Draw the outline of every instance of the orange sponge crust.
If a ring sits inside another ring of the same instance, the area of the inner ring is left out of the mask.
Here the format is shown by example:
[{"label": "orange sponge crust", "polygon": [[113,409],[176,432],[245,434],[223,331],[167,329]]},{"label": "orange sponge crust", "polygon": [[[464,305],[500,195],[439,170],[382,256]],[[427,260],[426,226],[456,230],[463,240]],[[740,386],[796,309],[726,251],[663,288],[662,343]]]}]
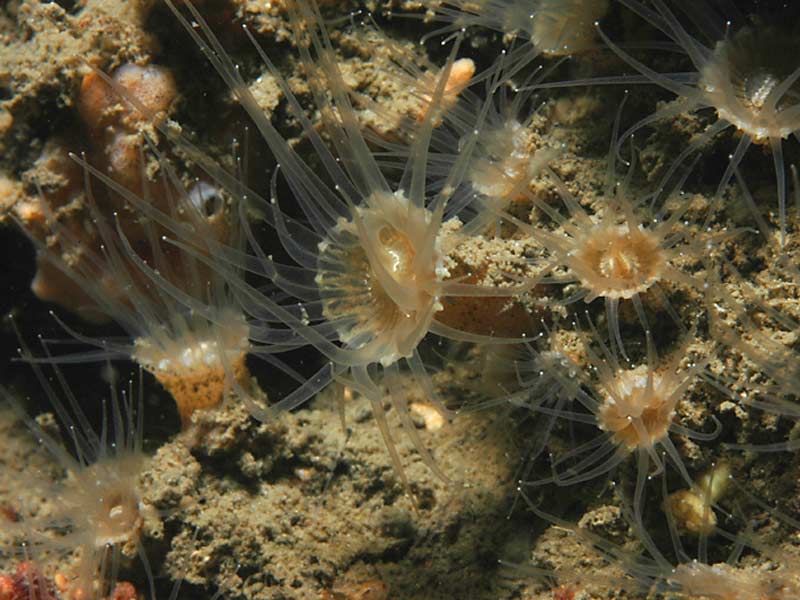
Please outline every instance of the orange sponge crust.
[{"label": "orange sponge crust", "polygon": [[[153,375],[175,399],[184,428],[190,424],[191,416],[195,410],[215,407],[223,401],[225,391],[234,383],[228,379],[229,372],[239,384],[244,385],[249,378],[245,357],[249,347],[247,322],[240,316],[231,311],[222,313],[219,318],[225,325],[209,325],[201,320],[190,324],[191,330],[187,327],[182,335],[162,338],[140,338],[135,341],[133,358]],[[183,324],[178,324],[175,329],[184,330]]]},{"label": "orange sponge crust", "polygon": [[[172,396],[176,403],[184,430],[190,424],[192,415],[196,410],[214,408],[222,402],[226,388],[227,375],[224,366],[220,362],[187,372],[159,371],[153,373],[158,381]],[[245,385],[250,378],[250,374],[246,364],[245,354],[243,353],[230,361],[229,367],[235,380],[241,385]]]}]

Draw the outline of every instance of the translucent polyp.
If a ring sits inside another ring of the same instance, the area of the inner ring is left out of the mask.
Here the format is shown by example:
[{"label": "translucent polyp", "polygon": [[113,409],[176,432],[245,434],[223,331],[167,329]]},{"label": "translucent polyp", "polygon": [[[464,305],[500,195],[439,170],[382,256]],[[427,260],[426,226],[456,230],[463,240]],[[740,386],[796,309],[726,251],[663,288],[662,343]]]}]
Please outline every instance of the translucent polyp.
[{"label": "translucent polyp", "polygon": [[[198,258],[198,254],[209,260],[211,243],[221,237],[235,243],[237,229],[227,218],[227,210],[216,189],[203,181],[186,190],[165,158],[155,150],[161,169],[157,185],[144,185],[145,195],[132,191],[82,159],[73,157],[85,170],[83,198],[91,218],[91,227],[77,233],[62,225],[53,213],[47,213],[47,225],[52,234],[49,245],[32,238],[37,246],[39,261],[52,267],[81,290],[88,300],[81,314],[87,312],[118,324],[127,333],[127,339],[91,337],[64,326],[75,340],[97,348],[96,352],[60,355],[47,360],[61,362],[72,362],[122,358],[135,360],[155,376],[174,397],[184,427],[195,410],[219,405],[232,381],[244,382],[248,377],[244,359],[250,347],[248,324],[226,288],[225,277],[217,271],[227,271],[227,278],[240,276],[229,265],[221,263],[215,269]],[[110,195],[130,213],[144,216],[130,223],[123,222],[117,213],[105,215],[95,197],[95,185],[99,194]],[[164,242],[163,233],[173,228],[191,232],[191,250],[186,250]],[[158,188],[160,203],[169,205],[169,215],[159,211],[147,190]]]},{"label": "translucent polyp", "polygon": [[646,291],[664,276],[667,264],[666,252],[662,249],[659,237],[634,224],[627,223],[618,225],[601,223],[585,232],[581,239],[575,240],[574,260],[573,269],[581,281],[591,292],[591,296],[619,299],[630,299],[635,295]]},{"label": "translucent polyp", "polygon": [[608,0],[447,0],[425,0],[424,4],[435,10],[439,20],[453,23],[453,27],[480,26],[510,34],[515,34],[529,40],[536,50],[549,56],[564,56],[587,50],[595,45],[594,23],[605,15],[609,4]]},{"label": "translucent polyp", "polygon": [[[429,333],[474,341],[488,338],[458,331],[437,321],[443,298],[450,296],[511,296],[525,286],[500,287],[472,285],[450,280],[441,246],[442,226],[449,200],[457,194],[477,136],[466,138],[459,158],[434,186],[429,183],[432,134],[452,94],[449,85],[461,39],[457,36],[446,63],[424,95],[430,106],[415,123],[399,181],[389,179],[377,154],[367,145],[320,14],[313,5],[303,1],[288,5],[295,40],[321,122],[312,122],[254,35],[247,32],[312,145],[323,168],[314,169],[296,153],[260,109],[238,69],[196,9],[187,3],[191,22],[169,3],[187,30],[254,121],[278,162],[269,200],[222,171],[217,163],[165,127],[166,134],[244,205],[256,206],[277,236],[288,262],[281,263],[265,251],[243,216],[242,221],[254,257],[221,246],[216,253],[266,279],[266,284],[257,287],[241,280],[229,280],[230,288],[251,320],[261,342],[277,348],[309,346],[325,358],[318,371],[268,410],[253,411],[258,418],[268,418],[274,410],[295,408],[335,379],[368,398],[400,478],[406,478],[383,407],[385,393],[376,380],[386,383],[402,428],[430,468],[444,478],[414,427],[402,389],[400,366],[404,366],[442,413],[450,414],[437,396],[417,347]],[[291,205],[303,215],[291,218],[282,207]],[[279,177],[289,188],[288,200],[278,190]]]},{"label": "translucent polyp", "polygon": [[707,103],[716,108],[719,118],[731,123],[740,130],[750,135],[754,141],[767,142],[771,139],[784,139],[800,128],[800,104],[797,100],[800,85],[798,81],[800,64],[794,53],[796,37],[774,26],[746,26],[725,40],[717,42],[711,55],[701,69],[699,86]]},{"label": "translucent polyp", "polygon": [[[603,39],[613,51],[650,81],[677,95],[676,101],[659,109],[632,126],[622,135],[623,140],[641,128],[663,118],[673,117],[682,113],[709,109],[716,112],[717,120],[704,131],[694,136],[676,159],[670,173],[691,154],[697,152],[728,128],[736,128],[741,135],[718,185],[715,197],[719,199],[724,189],[736,173],[749,147],[754,143],[768,145],[772,153],[777,187],[778,217],[782,244],[785,240],[787,191],[783,141],[800,132],[800,105],[798,101],[800,66],[795,49],[797,33],[793,25],[753,24],[743,26],[731,35],[727,28],[729,15],[716,13],[711,3],[700,3],[685,12],[696,20],[697,29],[712,40],[710,46],[690,34],[670,7],[662,0],[654,0],[655,12],[637,0],[621,1],[667,35],[690,59],[695,69],[693,73],[670,74],[657,72],[631,56],[601,32]],[[760,221],[761,215],[754,204],[750,208]],[[628,83],[624,78],[619,78],[619,83]]]},{"label": "translucent polyp", "polygon": [[[618,181],[615,171],[616,155],[614,147],[616,137],[612,136],[612,146],[608,156],[608,179],[600,213],[590,214],[550,167],[543,169],[552,181],[566,208],[566,214],[532,196],[533,205],[544,215],[540,222],[531,224],[507,214],[503,217],[545,250],[545,260],[538,265],[540,269],[532,284],[578,284],[561,302],[568,305],[581,300],[588,303],[603,298],[611,341],[625,357],[620,320],[620,303],[630,301],[644,330],[650,329],[645,302],[666,311],[679,329],[685,330],[684,321],[672,305],[662,285],[667,282],[699,291],[703,285],[703,277],[684,272],[676,267],[679,258],[696,257],[699,264],[702,259],[702,238],[688,229],[681,220],[689,205],[689,198],[682,197],[679,190],[682,180],[669,192],[660,191],[647,202],[631,189],[630,181],[634,167],[632,163],[624,179]],[[552,221],[549,228],[545,217]]]},{"label": "translucent polyp", "polygon": [[[318,265],[315,281],[319,287],[325,319],[337,324],[340,341],[346,344],[359,346],[361,340],[367,340],[374,354],[372,361],[387,365],[411,354],[428,330],[436,312],[443,310],[439,298],[443,279],[448,275],[436,237],[424,240],[432,216],[425,208],[410,206],[408,200],[400,194],[386,195],[379,194],[367,199],[365,208],[357,208],[352,222],[341,218],[332,234],[337,244],[322,241],[319,246]],[[421,262],[416,257],[421,252],[428,254],[429,260]]]},{"label": "translucent polyp", "polygon": [[[552,483],[562,486],[576,485],[608,473],[630,457],[635,458],[637,475],[634,492],[633,516],[637,521],[642,518],[646,484],[653,472],[661,472],[672,466],[689,486],[695,486],[672,439],[672,435],[679,434],[698,440],[713,440],[719,433],[719,424],[714,418],[715,429],[709,433],[692,431],[677,422],[677,409],[680,404],[688,401],[690,389],[705,372],[707,360],[689,361],[687,366],[680,365],[686,357],[685,347],[676,349],[669,357],[659,359],[650,332],[646,332],[647,356],[641,365],[633,366],[621,362],[618,352],[603,341],[593,324],[589,321],[590,333],[580,329],[576,331],[582,342],[580,352],[570,357],[562,354],[562,367],[552,368],[547,377],[558,379],[558,388],[568,395],[557,402],[539,400],[540,392],[520,403],[521,393],[515,394],[516,404],[525,406],[554,420],[561,419],[596,427],[602,433],[570,449],[551,453],[552,476],[536,480],[521,482],[523,486],[537,486]],[[548,425],[547,431],[550,436],[554,426]]]},{"label": "translucent polyp", "polygon": [[470,179],[475,189],[486,197],[504,200],[502,208],[506,208],[509,200],[513,200],[519,192],[519,187],[528,183],[530,178],[531,152],[531,144],[530,136],[522,123],[512,119],[500,125],[498,129],[484,133],[486,156],[477,158],[474,163],[474,171],[470,174]]},{"label": "translucent polyp", "polygon": [[610,392],[599,407],[598,420],[601,429],[610,433],[612,441],[632,451],[640,447],[650,447],[664,438],[667,434],[675,413],[676,400],[674,393],[675,382],[662,379],[661,375],[652,371],[644,364],[633,369],[619,371],[614,378],[601,384]]},{"label": "translucent polyp", "polygon": [[[224,308],[219,311],[215,324],[197,315],[181,315],[173,318],[188,321],[180,326],[169,327],[160,335],[135,338],[130,357],[153,375],[175,400],[182,423],[187,427],[194,411],[214,407],[221,403],[230,384],[225,382],[230,375],[240,385],[245,385],[249,376],[245,361],[246,355],[250,348],[249,337],[249,326],[241,313],[229,308]],[[183,334],[175,335],[182,329],[186,330]]]},{"label": "translucent polyp", "polygon": [[[144,532],[160,525],[158,511],[146,501],[139,480],[147,465],[147,458],[142,451],[143,414],[140,376],[135,392],[132,380],[120,393],[112,388],[110,397],[103,401],[102,427],[96,431],[89,423],[97,418],[87,408],[87,399],[75,397],[59,369],[54,369],[54,377],[50,378],[34,362],[33,367],[43,393],[63,430],[68,433],[66,445],[50,428],[44,429],[37,420],[29,416],[12,393],[0,386],[0,399],[11,404],[45,451],[65,473],[58,481],[42,480],[39,473],[31,473],[29,479],[18,484],[41,488],[43,496],[50,499],[45,508],[22,518],[14,526],[34,557],[52,552],[62,556],[72,554],[76,557],[71,569],[64,574],[65,597],[78,599],[105,598],[117,584],[122,565],[133,559],[140,559],[149,587],[149,597],[155,599],[153,574],[141,541]],[[23,360],[33,362],[34,358],[25,347],[22,353]],[[50,380],[58,381],[60,391],[50,384]]]}]

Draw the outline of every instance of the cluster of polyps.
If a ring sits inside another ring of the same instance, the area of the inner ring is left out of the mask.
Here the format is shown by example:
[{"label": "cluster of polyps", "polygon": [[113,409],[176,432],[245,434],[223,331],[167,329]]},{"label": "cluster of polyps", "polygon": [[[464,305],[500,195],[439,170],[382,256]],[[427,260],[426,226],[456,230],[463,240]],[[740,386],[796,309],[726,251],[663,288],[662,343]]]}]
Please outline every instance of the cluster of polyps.
[{"label": "cluster of polyps", "polygon": [[[91,297],[94,309],[117,321],[130,333],[131,343],[95,342],[103,356],[123,355],[139,362],[174,395],[185,423],[194,409],[218,404],[227,386],[246,381],[245,353],[258,352],[301,382],[299,388],[274,406],[292,409],[334,380],[369,398],[398,474],[404,473],[385,411],[386,386],[397,418],[425,461],[438,474],[436,464],[416,432],[400,370],[406,368],[434,403],[438,402],[418,347],[429,333],[484,344],[488,339],[454,327],[442,314],[454,296],[505,298],[543,283],[572,285],[565,302],[605,300],[611,343],[585,339],[584,361],[557,347],[533,356],[525,369],[503,358],[504,375],[521,388],[510,402],[543,415],[531,453],[539,456],[562,418],[597,437],[552,457],[553,476],[526,484],[576,485],[607,473],[634,455],[638,462],[633,517],[640,530],[646,482],[653,472],[674,463],[682,480],[692,484],[670,434],[706,439],[715,435],[690,433],[675,420],[703,366],[656,356],[644,310],[644,296],[660,301],[680,326],[659,285],[666,282],[698,286],[698,280],[677,270],[678,244],[692,233],[679,225],[688,204],[655,212],[613,180],[589,212],[587,199],[573,197],[536,150],[529,95],[510,81],[536,53],[526,44],[493,71],[475,76],[475,61],[457,57],[460,34],[444,67],[425,69],[406,88],[417,101],[405,115],[409,130],[403,155],[402,176],[392,181],[383,159],[361,131],[320,14],[303,0],[282,3],[294,25],[294,39],[318,113],[311,118],[264,54],[289,110],[316,154],[317,168],[302,158],[259,109],[241,73],[195,9],[184,24],[254,120],[279,164],[269,201],[199,151],[173,127],[147,118],[214,179],[187,191],[154,147],[163,177],[156,187],[174,194],[178,203],[150,202],[138,133],[110,120],[92,133],[115,143],[105,162],[84,168],[110,189],[142,235],[135,240],[121,214],[90,213],[99,244],[79,248],[63,231],[64,254],[83,252],[87,267],[58,266]],[[633,0],[623,0],[664,30],[699,61],[697,78],[653,78],[694,95],[659,114],[702,106],[715,108],[720,122],[700,138],[704,142],[731,124],[745,134],[728,171],[731,175],[750,141],[771,143],[779,166],[780,142],[795,130],[798,69],[761,61],[765,54],[789,55],[793,45],[777,35],[769,47],[759,31],[746,29],[705,51],[689,39],[663,1],[653,0],[654,11]],[[72,481],[59,490],[65,519],[75,533],[63,541],[84,550],[85,566],[74,587],[79,597],[98,579],[105,590],[104,566],[137,545],[148,511],[134,482],[142,467],[141,455],[94,452],[91,460],[67,466]],[[494,217],[516,200],[531,201],[536,215],[552,223],[516,220],[525,240],[539,243],[545,276],[501,289],[463,283],[443,250],[446,221],[464,206],[489,206]],[[454,23],[488,25],[529,40],[538,53],[555,56],[587,49],[594,44],[594,21],[607,9],[608,2],[463,2],[437,2],[439,14]],[[742,341],[730,330],[722,337],[781,384],[768,391],[787,397],[797,382],[796,353],[789,345],[763,337],[743,312],[736,317],[747,327]],[[100,93],[90,112],[118,114],[116,94],[125,91],[141,113],[161,111],[171,102],[148,103],[132,88],[145,86],[157,70],[126,69],[105,84],[95,71],[84,80],[84,90]],[[671,495],[670,513],[687,531],[707,535],[714,529],[712,489],[700,485]],[[620,302],[632,302],[647,335],[647,360],[633,368],[626,357],[618,310]],[[228,231],[218,189],[236,199],[251,248],[249,255],[219,231]],[[324,357],[318,372],[309,378],[271,355],[294,349]],[[710,595],[714,586],[692,586],[690,577],[710,581],[713,568],[680,566],[671,575],[686,590]],[[541,170],[551,177],[566,209],[562,212],[532,192],[531,179]],[[277,235],[268,251],[249,227],[247,207],[254,207]],[[485,97],[466,89],[475,80],[488,81]],[[621,144],[612,138],[610,177]],[[278,196],[279,181],[291,190],[291,202]],[[678,164],[701,143],[696,141],[679,157]],[[748,594],[762,594],[764,586],[749,586]],[[507,90],[514,90],[514,102],[503,102]],[[792,405],[774,402],[775,413]],[[109,177],[107,167],[127,176]],[[271,414],[254,406],[259,418]],[[449,127],[456,139],[444,138]]]},{"label": "cluster of polyps", "polygon": [[[458,39],[445,66],[424,91],[428,107],[414,129],[402,180],[391,185],[361,132],[345,84],[317,10],[303,1],[288,7],[295,29],[295,39],[325,131],[335,148],[329,151],[317,128],[309,121],[288,85],[261,48],[257,47],[325,167],[325,173],[314,172],[263,115],[240,74],[198,12],[189,7],[197,27],[173,10],[256,123],[275,157],[303,215],[303,220],[290,218],[283,210],[275,188],[269,201],[221,177],[218,182],[232,194],[260,208],[295,265],[280,264],[264,252],[243,222],[259,264],[257,271],[272,285],[301,302],[283,305],[261,289],[236,279],[228,281],[241,306],[263,331],[271,328],[268,338],[295,347],[308,344],[329,361],[302,385],[274,407],[296,407],[335,378],[369,399],[398,473],[405,476],[383,409],[384,392],[374,381],[375,367],[381,367],[403,427],[427,464],[440,473],[414,428],[398,379],[400,364],[405,363],[436,403],[436,397],[417,347],[429,332],[458,339],[484,340],[482,336],[456,331],[435,319],[446,296],[510,296],[523,286],[504,288],[466,284],[450,280],[439,243],[446,204],[461,183],[475,136],[466,142],[458,159],[432,194],[428,195],[428,171],[432,134],[455,91],[451,76],[457,65]],[[188,141],[175,137],[175,142],[191,151]],[[199,163],[208,163],[210,159],[194,153]]]},{"label": "cluster of polyps", "polygon": [[[438,256],[430,240],[437,238],[445,192],[429,201],[425,196],[428,142],[434,135],[433,111],[426,113],[414,135],[404,179],[397,188],[387,184],[358,130],[325,33],[316,29],[319,17],[302,3],[293,18],[303,23],[298,44],[312,78],[311,88],[336,151],[329,154],[285,85],[284,95],[320,154],[332,186],[295,155],[267,121],[261,127],[304,214],[307,225],[291,221],[272,203],[271,215],[289,254],[314,273],[317,292],[322,299],[322,316],[294,320],[252,290],[242,287],[238,293],[250,299],[253,317],[261,309],[332,360],[331,374],[370,398],[396,466],[399,462],[379,402],[381,395],[368,368],[383,365],[390,387],[396,379],[398,364],[405,360],[416,377],[423,373],[416,346],[427,331],[452,333],[436,326],[437,299],[453,292],[470,293],[437,275]],[[693,433],[675,422],[676,410],[703,369],[702,363],[682,367],[680,351],[667,361],[658,360],[639,296],[652,290],[662,279],[698,285],[691,277],[683,276],[671,263],[678,253],[673,247],[682,237],[675,232],[687,203],[664,218],[668,211],[642,217],[620,186],[610,185],[605,209],[592,216],[560,186],[559,190],[570,214],[567,219],[541,201],[536,206],[557,224],[552,230],[520,224],[552,254],[551,269],[567,266],[570,279],[553,277],[550,282],[579,282],[581,289],[572,299],[606,298],[613,336],[623,350],[616,309],[620,300],[633,300],[648,337],[647,363],[635,368],[622,367],[614,350],[586,351],[597,378],[586,377],[585,388],[565,379],[561,387],[585,412],[573,412],[531,402],[533,410],[595,425],[603,433],[597,438],[553,459],[553,477],[527,484],[575,485],[606,473],[634,454],[638,463],[634,501],[636,525],[641,527],[645,485],[653,462],[660,471],[673,462],[685,482],[693,483],[669,435],[674,433],[707,440],[716,434]],[[212,37],[201,41],[213,62],[246,106],[252,106],[235,66],[225,59]],[[446,66],[430,97],[433,106],[445,96],[448,78]],[[315,243],[291,246],[288,231],[302,231],[306,239]],[[428,252],[431,259],[423,272],[412,268],[421,252]],[[402,398],[391,395],[402,420],[409,414]],[[416,239],[411,233],[413,223],[425,224],[425,233]],[[459,181],[450,180],[438,189],[452,189]],[[404,213],[402,222],[393,217],[395,210]],[[586,371],[576,364],[574,371]],[[611,157],[618,149],[612,144]]]}]

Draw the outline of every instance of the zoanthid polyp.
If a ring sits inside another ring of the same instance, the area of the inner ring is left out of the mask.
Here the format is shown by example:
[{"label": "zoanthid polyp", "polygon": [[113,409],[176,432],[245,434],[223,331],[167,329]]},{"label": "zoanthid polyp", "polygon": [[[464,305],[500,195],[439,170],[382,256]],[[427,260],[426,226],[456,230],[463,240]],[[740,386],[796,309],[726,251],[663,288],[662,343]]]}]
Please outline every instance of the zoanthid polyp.
[{"label": "zoanthid polyp", "polygon": [[[591,480],[609,472],[633,454],[637,460],[637,475],[634,497],[634,515],[641,520],[645,485],[652,474],[651,463],[659,473],[671,462],[689,486],[694,485],[679,452],[669,436],[676,434],[699,440],[713,440],[720,432],[719,422],[711,433],[695,432],[677,422],[678,405],[686,401],[691,387],[699,381],[707,362],[690,358],[685,366],[686,354],[681,348],[665,359],[659,358],[649,331],[646,332],[646,362],[637,366],[623,366],[617,353],[603,342],[589,319],[590,334],[579,329],[586,364],[554,370],[552,374],[563,379],[562,389],[570,392],[572,403],[554,406],[540,404],[537,398],[530,398],[527,405],[530,409],[567,420],[596,426],[602,433],[574,448],[552,456],[552,476],[535,481],[521,482],[523,486],[538,486],[547,483],[568,486]],[[575,374],[584,381],[584,386],[575,385]]]},{"label": "zoanthid polyp", "polygon": [[[119,393],[112,386],[110,397],[104,401],[99,431],[89,424],[98,420],[81,406],[86,400],[75,397],[57,367],[54,372],[60,391],[53,386],[39,367],[34,364],[36,377],[63,432],[63,436],[29,416],[16,396],[4,387],[0,388],[0,397],[14,408],[42,447],[65,473],[55,483],[36,473],[30,473],[31,480],[18,484],[37,486],[54,499],[47,509],[27,515],[12,525],[15,534],[24,544],[26,556],[36,558],[52,553],[66,561],[65,572],[59,572],[57,582],[63,597],[79,600],[109,597],[127,563],[139,559],[150,598],[155,599],[154,576],[141,540],[145,531],[159,531],[161,524],[159,513],[145,500],[139,479],[148,464],[142,449],[143,424],[141,375],[135,387],[132,381]],[[26,348],[20,352],[23,360],[33,361]]]},{"label": "zoanthid polyp", "polygon": [[[72,328],[66,328],[75,340],[96,347],[97,352],[55,356],[46,360],[60,363],[114,359],[132,359],[156,377],[175,399],[183,425],[187,426],[194,410],[219,405],[232,380],[243,383],[249,378],[244,359],[250,347],[248,324],[227,290],[224,277],[192,254],[160,240],[165,230],[153,216],[163,214],[155,210],[146,183],[144,195],[139,196],[82,159],[74,157],[84,167],[85,179],[83,202],[89,212],[90,228],[79,233],[61,224],[56,214],[46,211],[46,226],[51,233],[46,244],[32,236],[40,262],[49,264],[80,289],[87,299],[79,314],[93,314],[96,320],[112,321],[124,330],[128,338],[96,338],[84,335]],[[162,155],[158,157],[161,170],[156,187],[164,192],[171,212],[168,224],[192,230],[195,241],[195,251],[209,256],[209,241],[220,238],[235,239],[237,230],[228,219],[226,205],[215,189],[207,183],[198,181],[189,189],[184,188]],[[110,217],[102,213],[95,197],[93,177],[101,182],[99,193],[111,193],[132,213],[145,210],[145,216],[126,226],[115,211]],[[232,267],[221,264],[217,269],[233,271]]]},{"label": "zoanthid polyp", "polygon": [[800,62],[795,51],[797,29],[792,18],[781,22],[780,14],[773,15],[773,24],[758,23],[740,24],[737,30],[730,34],[730,15],[718,14],[711,4],[703,2],[686,13],[696,18],[696,27],[713,41],[709,46],[690,34],[667,3],[662,0],[654,0],[655,12],[636,0],[621,1],[667,35],[687,55],[696,71],[692,73],[671,74],[658,72],[634,58],[601,32],[603,38],[612,50],[649,80],[677,95],[677,99],[634,125],[623,135],[623,139],[640,128],[661,118],[708,109],[716,112],[717,120],[689,143],[675,160],[679,163],[692,153],[699,150],[728,128],[736,128],[739,139],[715,193],[718,198],[735,173],[751,144],[766,145],[772,153],[776,178],[780,233],[783,244],[786,230],[786,183],[783,142],[800,131],[800,103],[797,99],[800,88]]},{"label": "zoanthid polyp", "polygon": [[426,0],[422,3],[435,11],[437,20],[453,23],[447,29],[471,26],[478,26],[518,36],[530,42],[536,51],[549,56],[562,56],[584,51],[596,45],[595,22],[604,16],[609,6],[608,0],[509,0]]},{"label": "zoanthid polyp", "polygon": [[570,286],[568,295],[559,302],[566,305],[582,300],[587,304],[601,297],[605,304],[607,325],[612,342],[625,357],[621,336],[620,307],[621,302],[631,302],[644,330],[650,329],[644,298],[666,311],[680,330],[685,330],[683,319],[679,316],[662,286],[668,284],[702,291],[704,281],[701,274],[685,272],[678,265],[682,259],[691,258],[702,264],[701,236],[687,227],[682,219],[690,204],[690,198],[683,196],[679,188],[685,178],[681,178],[674,189],[665,193],[661,190],[648,197],[637,197],[630,184],[636,162],[631,161],[627,172],[621,180],[616,173],[617,156],[615,145],[617,128],[615,124],[611,147],[607,158],[608,168],[607,181],[598,213],[592,214],[583,206],[584,200],[573,195],[551,167],[544,167],[543,171],[551,180],[566,209],[566,215],[545,200],[531,196],[534,205],[542,216],[540,222],[532,224],[507,214],[500,213],[524,235],[544,249],[544,260],[536,259],[539,273],[531,285],[554,284]]},{"label": "zoanthid polyp", "polygon": [[[276,233],[282,251],[294,264],[281,264],[265,249],[244,221],[251,248],[270,290],[278,290],[291,300],[278,302],[273,294],[238,280],[228,282],[244,311],[259,323],[275,345],[287,344],[312,346],[326,361],[306,382],[271,409],[294,408],[335,379],[368,398],[398,474],[405,477],[383,407],[384,394],[376,379],[381,371],[403,428],[428,466],[443,477],[429,451],[424,447],[412,423],[404,394],[391,392],[399,387],[400,365],[405,364],[441,412],[448,411],[438,399],[417,347],[429,333],[457,339],[488,341],[487,337],[460,331],[436,321],[445,297],[510,296],[525,288],[510,279],[508,287],[473,285],[450,280],[441,245],[442,220],[449,200],[461,183],[475,137],[468,139],[458,161],[430,196],[428,183],[429,145],[459,46],[458,38],[430,96],[430,106],[414,132],[407,162],[398,181],[389,182],[363,136],[320,14],[313,5],[302,0],[287,7],[294,27],[294,37],[328,144],[251,32],[247,31],[315,150],[322,169],[313,169],[296,153],[259,108],[238,69],[195,8],[187,2],[191,23],[172,2],[167,3],[250,115],[278,162],[269,201],[237,182],[220,178],[218,182],[243,202],[255,205]],[[290,217],[279,197],[277,182],[280,175],[293,193],[301,218]],[[211,175],[219,170],[212,160],[195,152],[196,159]],[[252,262],[253,256],[226,254],[246,265]],[[188,140],[173,136],[174,143],[188,149]],[[255,415],[266,419],[269,410]]]}]

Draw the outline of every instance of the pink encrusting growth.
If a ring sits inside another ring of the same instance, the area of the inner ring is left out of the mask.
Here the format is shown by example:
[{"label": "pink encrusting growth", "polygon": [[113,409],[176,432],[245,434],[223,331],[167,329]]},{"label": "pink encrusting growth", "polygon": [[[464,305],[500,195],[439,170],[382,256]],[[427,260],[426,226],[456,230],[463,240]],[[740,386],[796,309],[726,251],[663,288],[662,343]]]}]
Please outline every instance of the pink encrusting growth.
[{"label": "pink encrusting growth", "polygon": [[58,600],[57,588],[55,582],[43,574],[33,561],[28,560],[18,564],[11,575],[0,575],[0,600]]},{"label": "pink encrusting growth", "polygon": [[[116,69],[108,84],[93,70],[84,75],[74,101],[83,126],[89,134],[79,141],[89,161],[107,176],[119,184],[142,195],[147,185],[148,200],[167,210],[168,202],[160,182],[153,182],[142,176],[147,167],[143,150],[145,135],[154,133],[153,124],[162,122],[178,97],[175,81],[169,69],[156,65],[141,66],[128,63]],[[14,216],[28,235],[47,245],[52,253],[59,251],[58,244],[59,233],[52,229],[55,220],[59,229],[68,231],[88,247],[99,241],[95,230],[85,226],[84,178],[80,166],[69,158],[69,149],[75,149],[77,142],[67,138],[50,139],[28,175],[40,190],[38,195],[25,195],[14,207]],[[109,318],[92,310],[91,302],[80,285],[67,277],[40,253],[38,258],[36,275],[31,285],[33,292],[43,300],[56,303],[88,320],[97,321]],[[139,216],[133,213],[116,194],[100,194],[97,209],[109,220],[114,213],[133,244],[147,244],[143,230],[138,224]],[[87,257],[77,247],[61,248],[61,259],[77,268]],[[113,87],[124,90],[149,109],[146,117],[125,104]],[[118,292],[109,281],[109,294]]]},{"label": "pink encrusting growth", "polygon": [[[83,77],[78,97],[78,109],[92,139],[98,166],[103,165],[106,172],[119,183],[131,189],[140,190],[144,183],[142,179],[141,148],[144,142],[142,133],[153,127],[150,121],[163,121],[179,94],[172,73],[164,67],[157,65],[141,66],[129,63],[121,66],[114,71],[112,79],[114,86],[103,80],[97,72],[91,71]],[[114,88],[117,86],[140,101],[148,110],[148,117],[128,106]]]}]

